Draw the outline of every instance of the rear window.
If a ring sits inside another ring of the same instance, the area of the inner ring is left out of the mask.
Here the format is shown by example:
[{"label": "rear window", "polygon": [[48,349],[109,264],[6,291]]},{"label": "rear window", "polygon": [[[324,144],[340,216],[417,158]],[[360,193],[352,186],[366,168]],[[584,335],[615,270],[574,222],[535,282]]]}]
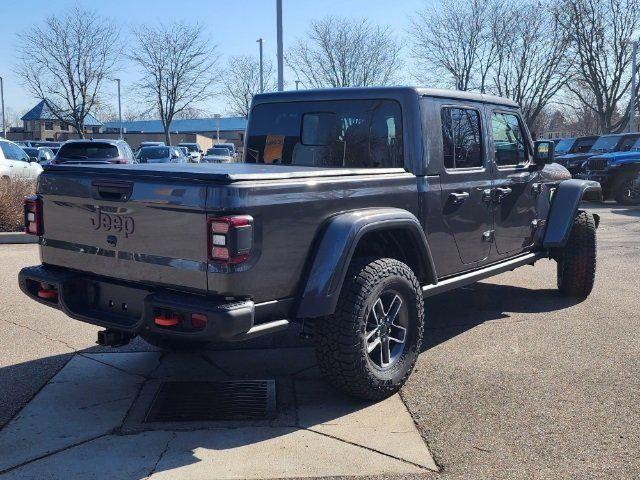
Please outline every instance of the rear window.
[{"label": "rear window", "polygon": [[62,146],[58,152],[57,158],[62,159],[60,158],[75,160],[98,160],[119,158],[119,154],[117,146],[105,143],[77,143],[73,142]]},{"label": "rear window", "polygon": [[186,147],[189,152],[195,152],[199,151],[198,145],[196,144],[181,144],[180,146]]},{"label": "rear window", "polygon": [[144,147],[140,152],[138,160],[142,163],[150,163],[169,162],[169,149],[166,147]]},{"label": "rear window", "polygon": [[226,148],[212,148],[207,150],[207,155],[218,155],[225,156],[229,154],[229,150]]},{"label": "rear window", "polygon": [[349,100],[343,101],[298,102],[257,105],[252,111],[247,134],[247,150],[244,162],[255,163],[311,166],[317,167],[378,168],[403,167],[402,146],[402,121],[400,105],[393,100]]}]

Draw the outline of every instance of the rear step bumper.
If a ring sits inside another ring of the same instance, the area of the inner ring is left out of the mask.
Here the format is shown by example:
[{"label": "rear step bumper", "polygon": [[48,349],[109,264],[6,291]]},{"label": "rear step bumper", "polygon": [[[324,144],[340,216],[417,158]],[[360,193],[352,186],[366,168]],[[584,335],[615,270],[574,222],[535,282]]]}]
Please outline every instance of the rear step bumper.
[{"label": "rear step bumper", "polygon": [[24,293],[34,300],[62,311],[70,317],[85,322],[134,335],[148,333],[186,340],[203,341],[243,341],[287,328],[289,324],[288,320],[279,319],[256,324],[254,303],[249,300],[221,301],[190,293],[164,292],[155,291],[150,287],[138,287],[72,271],[40,265],[23,268],[19,274],[19,286]]}]

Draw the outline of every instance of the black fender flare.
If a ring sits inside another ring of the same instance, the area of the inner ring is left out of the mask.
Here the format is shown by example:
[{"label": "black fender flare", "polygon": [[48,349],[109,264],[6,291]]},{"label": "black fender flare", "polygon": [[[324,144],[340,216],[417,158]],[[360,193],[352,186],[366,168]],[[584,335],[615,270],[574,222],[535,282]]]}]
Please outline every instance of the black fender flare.
[{"label": "black fender flare", "polygon": [[316,247],[311,265],[301,285],[295,318],[311,318],[325,316],[334,312],[346,273],[358,243],[364,235],[375,230],[390,229],[407,229],[420,249],[420,257],[429,270],[432,283],[438,282],[435,267],[423,228],[417,218],[409,211],[397,208],[373,208],[342,213],[331,218],[321,232],[319,241],[315,243]]},{"label": "black fender flare", "polygon": [[[549,248],[563,247],[567,243],[573,222],[578,210],[581,200],[598,201],[602,201],[602,190],[599,182],[587,180],[571,179],[560,182],[554,193],[548,218],[542,247]],[[595,219],[597,224],[599,219]]]}]

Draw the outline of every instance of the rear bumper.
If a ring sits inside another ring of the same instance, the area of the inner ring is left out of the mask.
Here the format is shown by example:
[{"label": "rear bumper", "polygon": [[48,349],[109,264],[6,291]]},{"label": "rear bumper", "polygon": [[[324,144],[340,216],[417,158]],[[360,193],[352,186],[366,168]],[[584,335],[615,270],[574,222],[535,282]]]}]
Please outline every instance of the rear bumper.
[{"label": "rear bumper", "polygon": [[[71,318],[110,329],[136,334],[149,333],[186,340],[215,341],[238,341],[253,337],[252,332],[265,330],[255,326],[255,306],[251,300],[217,300],[196,294],[160,291],[145,287],[112,281],[98,277],[64,269],[42,265],[23,268],[19,274],[19,286],[24,293],[34,300],[62,311]],[[162,326],[157,324],[157,316],[173,316],[181,319],[178,325]],[[191,319],[193,314],[206,317],[206,325],[195,327],[196,322]],[[44,299],[41,291],[43,282],[48,290],[56,291],[57,295],[48,295]],[[281,319],[279,327],[286,327]]]}]

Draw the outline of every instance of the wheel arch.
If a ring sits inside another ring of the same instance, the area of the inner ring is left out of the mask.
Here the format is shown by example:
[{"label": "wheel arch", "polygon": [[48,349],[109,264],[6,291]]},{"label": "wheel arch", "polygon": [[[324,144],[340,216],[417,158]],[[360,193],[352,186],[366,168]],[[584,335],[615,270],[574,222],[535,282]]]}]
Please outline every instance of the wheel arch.
[{"label": "wheel arch", "polygon": [[315,247],[312,260],[302,281],[294,317],[299,318],[312,318],[328,315],[334,312],[349,265],[353,258],[360,256],[383,256],[397,259],[406,263],[414,272],[421,283],[436,283],[437,277],[434,264],[425,234],[419,221],[410,211],[396,208],[381,208],[354,211],[343,213],[331,218],[321,232],[318,240],[314,243]]},{"label": "wheel arch", "polygon": [[550,248],[563,247],[567,243],[573,222],[578,210],[580,203],[583,199],[590,201],[602,201],[602,189],[598,182],[586,180],[572,179],[561,182],[556,189],[548,217],[543,243],[544,248]]}]

